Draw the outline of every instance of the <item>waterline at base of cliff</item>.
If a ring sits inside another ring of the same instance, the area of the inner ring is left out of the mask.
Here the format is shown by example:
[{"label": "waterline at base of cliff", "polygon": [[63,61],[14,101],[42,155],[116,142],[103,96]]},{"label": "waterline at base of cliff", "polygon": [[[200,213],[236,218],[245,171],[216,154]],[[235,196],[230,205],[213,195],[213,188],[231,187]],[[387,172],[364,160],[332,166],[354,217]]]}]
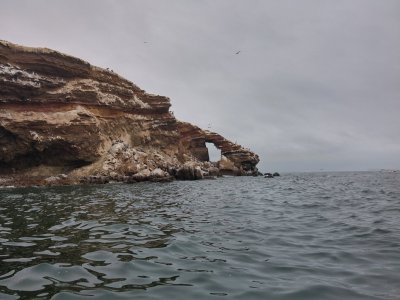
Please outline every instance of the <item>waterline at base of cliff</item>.
[{"label": "waterline at base of cliff", "polygon": [[[258,174],[257,165],[259,161],[259,156],[248,149],[228,140],[219,134],[176,119],[170,109],[170,99],[166,97],[147,93],[131,82],[109,70],[93,66],[83,60],[45,48],[33,48],[20,46],[4,41],[0,42],[0,185],[29,185],[74,184],[82,182],[126,181],[133,182],[147,180],[167,180],[171,178],[193,180],[220,174],[243,175],[251,175]],[[222,153],[220,162],[210,163],[206,143],[213,143]]]}]

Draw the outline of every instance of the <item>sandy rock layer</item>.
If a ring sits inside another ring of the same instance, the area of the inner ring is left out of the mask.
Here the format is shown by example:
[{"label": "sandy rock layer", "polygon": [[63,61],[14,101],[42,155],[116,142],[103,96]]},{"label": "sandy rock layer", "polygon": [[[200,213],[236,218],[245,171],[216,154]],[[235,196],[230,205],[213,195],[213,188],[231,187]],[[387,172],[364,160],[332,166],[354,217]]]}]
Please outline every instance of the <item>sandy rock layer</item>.
[{"label": "sandy rock layer", "polygon": [[[194,180],[213,177],[221,174],[240,175],[248,175],[259,174],[256,166],[259,161],[258,156],[249,150],[226,139],[219,134],[207,131],[188,123],[178,121],[169,110],[171,105],[168,97],[149,94],[129,81],[110,71],[93,66],[82,60],[45,48],[32,48],[20,46],[4,41],[0,41],[0,185],[41,185],[87,183],[106,183],[112,181],[118,181],[130,183],[148,180],[153,181],[167,181],[175,179]],[[206,145],[209,141],[221,150],[221,161],[210,163]]]}]

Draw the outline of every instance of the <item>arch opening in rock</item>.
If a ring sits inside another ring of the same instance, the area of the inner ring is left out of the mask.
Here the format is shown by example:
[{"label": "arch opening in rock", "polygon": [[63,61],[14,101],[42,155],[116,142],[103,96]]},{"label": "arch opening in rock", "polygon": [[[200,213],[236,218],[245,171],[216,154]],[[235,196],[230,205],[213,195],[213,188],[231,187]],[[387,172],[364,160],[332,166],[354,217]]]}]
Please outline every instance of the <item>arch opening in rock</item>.
[{"label": "arch opening in rock", "polygon": [[212,162],[217,162],[221,160],[221,150],[216,147],[214,143],[212,143],[206,142],[206,146],[208,150],[209,156],[209,161]]}]

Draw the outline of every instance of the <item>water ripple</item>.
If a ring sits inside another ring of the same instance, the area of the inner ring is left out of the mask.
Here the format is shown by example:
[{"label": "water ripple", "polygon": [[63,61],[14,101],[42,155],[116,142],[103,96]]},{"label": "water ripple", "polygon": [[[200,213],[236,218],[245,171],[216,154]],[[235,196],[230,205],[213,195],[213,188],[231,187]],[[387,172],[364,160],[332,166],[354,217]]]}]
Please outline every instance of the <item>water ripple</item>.
[{"label": "water ripple", "polygon": [[363,172],[352,173],[285,174],[272,180],[261,178],[226,178],[212,181],[178,182],[163,184],[144,184],[12,189],[0,189],[0,299],[133,299],[211,299],[215,298],[244,299],[397,299],[400,292],[400,225],[397,218],[400,208],[400,175],[395,173]]}]

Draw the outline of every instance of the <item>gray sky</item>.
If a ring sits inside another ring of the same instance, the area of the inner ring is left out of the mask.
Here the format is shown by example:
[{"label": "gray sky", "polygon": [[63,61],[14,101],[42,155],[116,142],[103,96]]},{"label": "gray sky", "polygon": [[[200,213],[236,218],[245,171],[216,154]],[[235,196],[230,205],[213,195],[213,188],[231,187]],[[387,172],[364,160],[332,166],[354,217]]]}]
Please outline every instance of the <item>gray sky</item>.
[{"label": "gray sky", "polygon": [[259,166],[262,171],[366,170],[384,168],[400,168],[400,0],[181,0],[85,1],[77,0],[37,1],[0,0],[0,38],[16,43],[31,46],[44,46],[82,58],[93,64],[112,69],[149,92],[171,97],[173,111],[177,118],[207,128],[211,123],[211,129],[257,152],[261,159]]}]

